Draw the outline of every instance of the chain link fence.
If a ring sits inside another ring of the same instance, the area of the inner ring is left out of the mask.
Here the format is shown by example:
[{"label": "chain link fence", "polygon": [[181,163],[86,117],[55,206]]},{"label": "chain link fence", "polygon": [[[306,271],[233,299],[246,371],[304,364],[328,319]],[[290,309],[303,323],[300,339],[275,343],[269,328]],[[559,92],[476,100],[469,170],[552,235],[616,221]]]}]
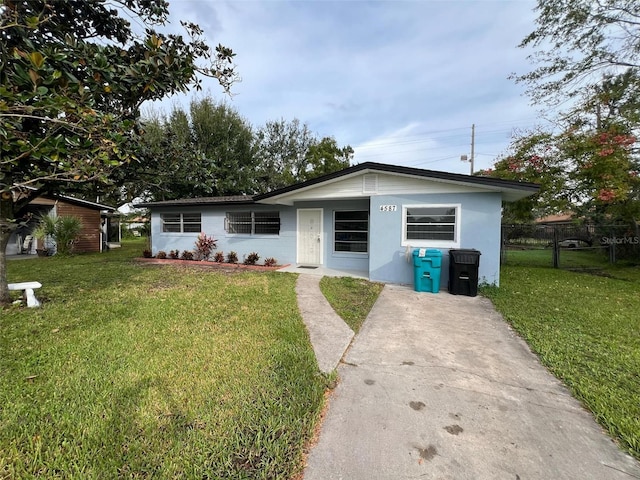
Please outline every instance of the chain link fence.
[{"label": "chain link fence", "polygon": [[502,240],[501,263],[512,265],[551,266],[556,268],[577,269],[597,268],[623,260],[640,264],[640,237],[634,229],[627,225],[583,225],[563,224],[559,225],[545,224],[522,224],[506,225],[502,226]]}]

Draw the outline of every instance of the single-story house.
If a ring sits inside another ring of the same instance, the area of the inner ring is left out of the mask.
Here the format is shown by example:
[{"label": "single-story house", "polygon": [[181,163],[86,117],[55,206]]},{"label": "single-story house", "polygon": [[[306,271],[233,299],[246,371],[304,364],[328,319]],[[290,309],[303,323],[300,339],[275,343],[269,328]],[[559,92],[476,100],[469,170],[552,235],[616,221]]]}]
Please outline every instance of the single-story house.
[{"label": "single-story house", "polygon": [[36,254],[36,249],[45,247],[52,248],[54,244],[38,245],[43,242],[34,239],[32,233],[43,215],[66,216],[77,216],[82,222],[83,228],[73,251],[79,253],[99,252],[108,246],[120,246],[119,216],[114,208],[109,206],[64,195],[43,195],[34,199],[18,213],[18,219],[26,223],[13,232],[6,249],[6,255],[23,254]]},{"label": "single-story house", "polygon": [[446,287],[448,279],[448,250],[453,249],[476,249],[480,251],[479,281],[499,285],[500,263],[501,209],[503,201],[514,201],[536,193],[539,187],[533,184],[368,162],[261,195],[193,198],[143,203],[136,206],[149,208],[151,215],[151,246],[153,256],[160,251],[193,250],[198,234],[203,232],[217,239],[218,250],[237,253],[240,261],[251,252],[259,253],[261,259],[273,257],[281,264],[326,268],[361,273],[372,281],[405,284],[413,283],[413,266],[411,254],[415,248],[438,249],[442,252],[441,286]]}]

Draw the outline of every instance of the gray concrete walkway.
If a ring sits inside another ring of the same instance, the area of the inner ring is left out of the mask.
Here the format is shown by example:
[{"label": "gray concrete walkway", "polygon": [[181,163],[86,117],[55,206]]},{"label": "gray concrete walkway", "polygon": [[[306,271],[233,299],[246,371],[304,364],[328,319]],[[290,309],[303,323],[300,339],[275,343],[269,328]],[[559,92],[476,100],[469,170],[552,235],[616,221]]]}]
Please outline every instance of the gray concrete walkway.
[{"label": "gray concrete walkway", "polygon": [[322,277],[315,275],[300,275],[296,283],[296,289],[298,305],[311,340],[320,370],[326,374],[336,369],[345,351],[348,347],[355,333],[349,327],[334,311],[320,290],[319,283]]},{"label": "gray concrete walkway", "polygon": [[[387,285],[338,368],[340,381],[330,400],[317,445],[310,451],[304,480],[495,479],[587,479],[640,479],[640,464],[619,449],[596,423],[592,417],[539,362],[526,345],[507,325],[486,299],[451,295],[445,292],[437,294],[418,293],[407,287]],[[302,313],[318,312],[308,275],[300,277],[299,290]],[[325,337],[319,333],[312,333],[312,342]]]}]

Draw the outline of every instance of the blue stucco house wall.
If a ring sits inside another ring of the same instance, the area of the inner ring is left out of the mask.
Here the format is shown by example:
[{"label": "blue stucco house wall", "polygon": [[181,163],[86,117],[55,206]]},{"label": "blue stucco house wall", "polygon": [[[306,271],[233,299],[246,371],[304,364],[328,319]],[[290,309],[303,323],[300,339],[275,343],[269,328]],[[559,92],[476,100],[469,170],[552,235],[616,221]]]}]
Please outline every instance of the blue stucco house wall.
[{"label": "blue stucco house wall", "polygon": [[[474,249],[481,251],[479,281],[499,285],[500,255],[501,197],[500,193],[458,193],[456,194],[439,194],[425,195],[418,194],[371,197],[371,224],[376,226],[375,235],[371,235],[371,257],[369,265],[369,278],[374,281],[407,284],[413,282],[413,266],[411,254],[415,248],[423,247],[442,251],[441,288],[446,288],[448,281],[449,250],[453,248]],[[438,242],[403,241],[402,234],[403,210],[402,205],[433,204],[460,205],[460,218],[459,241],[450,244]],[[390,212],[380,208],[385,205],[397,205],[398,209]]]},{"label": "blue stucco house wall", "polygon": [[498,285],[500,277],[500,231],[502,202],[517,200],[537,192],[538,187],[533,184],[374,163],[365,163],[263,195],[186,199],[140,204],[151,211],[151,253],[192,250],[200,230],[217,239],[217,249],[226,253],[235,250],[241,262],[248,253],[257,252],[261,259],[274,258],[282,265],[320,266],[347,272],[357,272],[373,281],[404,284],[413,284],[412,251],[417,248],[439,249],[442,253],[441,288],[447,287],[449,254],[450,249],[476,249],[480,251],[479,282]]},{"label": "blue stucco house wall", "polygon": [[[156,207],[152,208],[151,223],[152,254],[156,256],[159,251],[169,252],[174,249],[182,252],[186,250],[193,250],[200,231],[215,238],[217,242],[217,250],[226,253],[234,251],[238,254],[239,262],[243,262],[243,257],[250,253],[255,252],[259,253],[261,260],[271,257],[277,259],[279,263],[291,263],[291,254],[295,251],[296,243],[295,210],[285,207],[267,207],[259,205],[243,206],[230,204],[176,206],[176,205]],[[267,234],[247,235],[230,233],[225,230],[225,224],[226,214],[230,212],[242,212],[247,211],[268,212],[278,211],[281,223],[279,235]],[[193,213],[201,215],[201,225],[197,232],[164,232],[162,219],[164,214],[175,214],[176,212],[189,214]]]}]

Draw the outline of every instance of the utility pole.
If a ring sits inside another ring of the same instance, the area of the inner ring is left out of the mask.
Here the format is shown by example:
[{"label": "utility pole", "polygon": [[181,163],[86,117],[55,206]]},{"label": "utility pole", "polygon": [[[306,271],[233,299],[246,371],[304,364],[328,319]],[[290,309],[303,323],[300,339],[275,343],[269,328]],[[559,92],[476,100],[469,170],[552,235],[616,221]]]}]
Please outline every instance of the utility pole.
[{"label": "utility pole", "polygon": [[466,155],[461,155],[461,161],[470,161],[470,175],[473,175],[474,171],[474,166],[475,144],[475,124],[472,124],[471,137],[471,154],[469,159]]},{"label": "utility pole", "polygon": [[471,137],[471,145],[470,166],[470,175],[473,175],[474,171],[474,161],[475,139],[475,124],[472,124]]}]

